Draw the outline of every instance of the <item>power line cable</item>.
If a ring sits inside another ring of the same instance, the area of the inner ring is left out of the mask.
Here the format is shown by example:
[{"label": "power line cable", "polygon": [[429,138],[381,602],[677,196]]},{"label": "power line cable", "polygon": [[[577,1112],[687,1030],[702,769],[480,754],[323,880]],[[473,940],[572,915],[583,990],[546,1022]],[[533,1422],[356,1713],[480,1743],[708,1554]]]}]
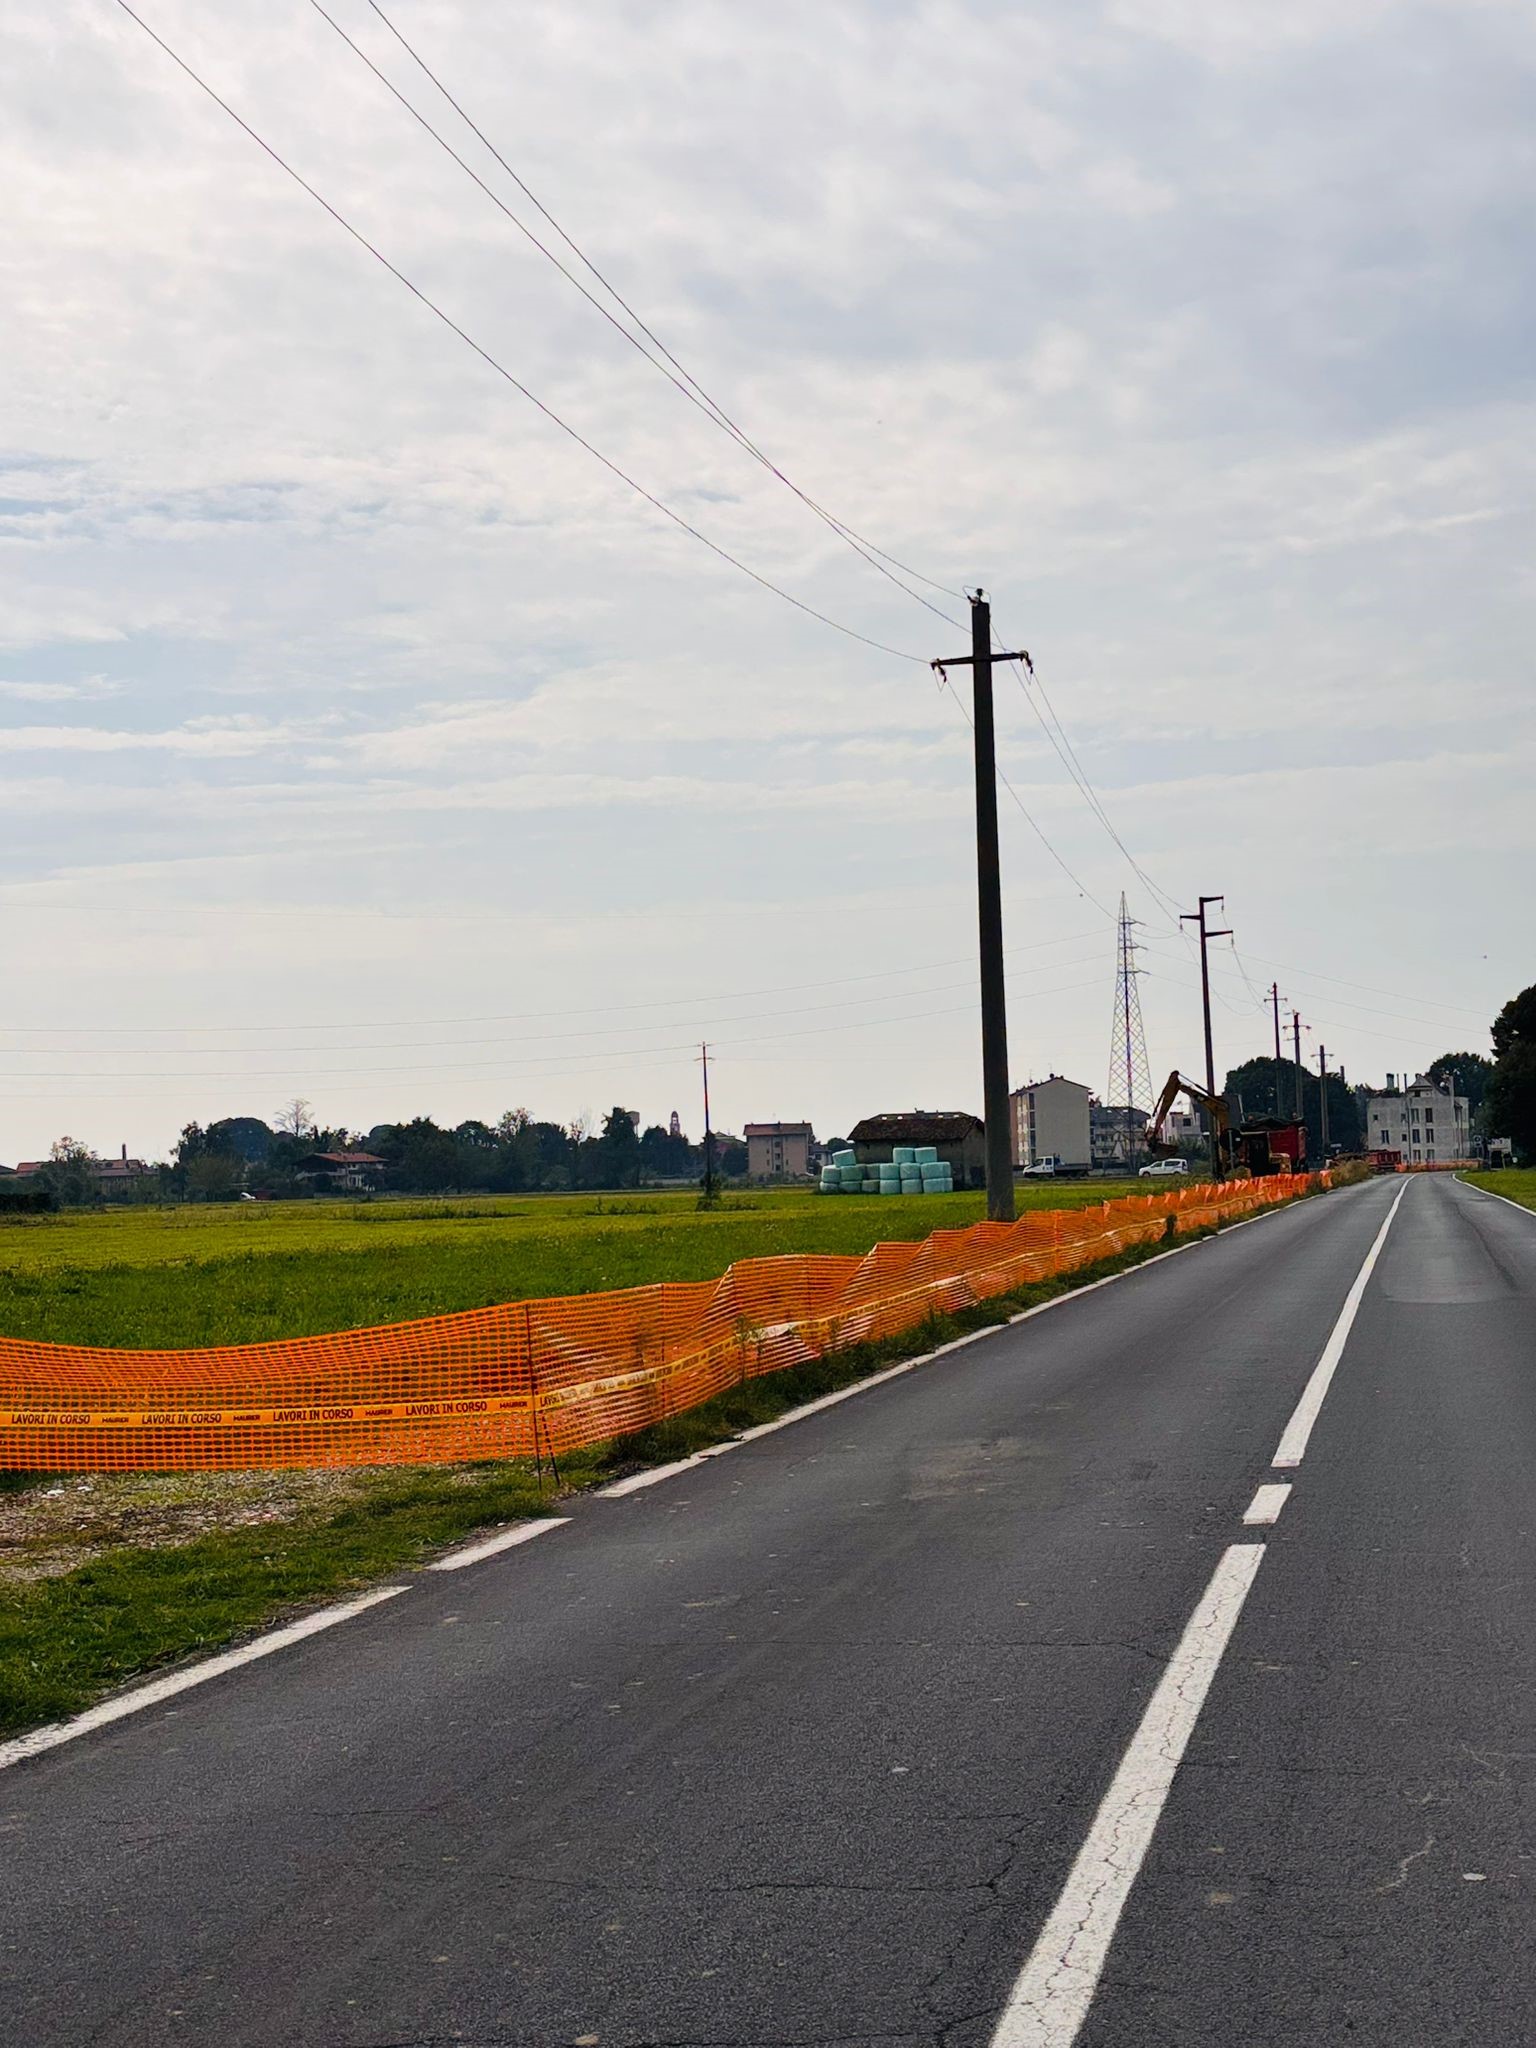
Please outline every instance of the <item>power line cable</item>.
[{"label": "power line cable", "polygon": [[[298,1053],[414,1049],[437,1050],[492,1045],[515,1045],[612,1037],[614,1026],[577,1031],[564,1024],[560,1029],[521,1035],[497,1034],[491,1037],[397,1041],[332,1041],[319,1045],[263,1045],[247,1048],[254,1053]],[[664,1030],[684,1027],[706,1030],[769,1019],[815,1015],[870,1004],[889,1004],[893,998],[887,990],[867,995],[841,998],[828,1004],[799,1005],[732,1016],[693,1015],[683,1019],[663,1019],[641,1029]],[[135,1046],[114,1048],[51,1045],[44,1047],[8,1048],[14,1055],[149,1056],[172,1058],[219,1057],[248,1050],[237,1046]],[[902,991],[899,1001],[922,999],[975,986],[974,981],[948,983]],[[1027,974],[1052,973],[1091,963],[1091,957],[1055,961],[1043,967],[1016,971],[1007,979],[1019,981]]]},{"label": "power line cable", "polygon": [[[1004,771],[997,765],[995,774],[1025,820],[1053,860],[1081,895],[1112,922],[1115,916],[1091,892],[1058,851],[1026,806]],[[939,688],[949,694],[969,726],[974,730],[974,720],[963,700],[950,683],[941,665],[938,670]]]},{"label": "power line cable", "polygon": [[892,556],[829,512],[790,478],[689,371],[543,203],[376,0],[368,0],[373,12],[456,114],[473,133],[585,269],[624,312],[664,361],[658,361],[631,330],[625,327],[517,217],[412,104],[394,86],[316,0],[310,1],[374,74],[534,244],[647,359],[734,441],[771,473],[839,537],[918,602],[951,624],[959,623],[890,573],[893,568],[947,595],[962,599],[965,595]]},{"label": "power line cable", "polygon": [[[1032,661],[1026,654],[1012,664],[1016,679],[1034,717],[1092,812],[1143,885],[1150,890],[1161,911],[1171,924],[1177,917],[1177,904],[1152,878],[1126,844],[1092,784],[1036,672]],[[1002,644],[994,628],[994,644],[1001,650]],[[1045,706],[1045,712],[1035,698],[1036,691]]]},{"label": "power line cable", "polygon": [[[183,1076],[157,1071],[42,1070],[18,1078],[52,1081],[138,1079],[200,1084],[210,1080],[236,1081],[249,1085],[280,1081],[346,1078],[361,1079],[382,1075],[455,1073],[488,1070],[512,1070],[595,1061],[611,1065],[626,1058],[625,1047],[592,1050],[568,1055],[538,1055],[530,1060],[445,1061],[364,1067],[308,1068],[209,1070]],[[722,1046],[756,1045],[854,1030],[866,1030],[942,1017],[974,1014],[974,1002],[932,1010],[896,1012],[885,1016],[719,1040]],[[697,1040],[664,1046],[646,1045],[627,1049],[643,1059],[659,1053],[694,1053]],[[1034,1000],[1083,988],[1100,988],[1100,977],[1024,994],[1023,1000]]]},{"label": "power line cable", "polygon": [[[658,998],[636,1003],[607,1003],[514,1013],[491,1013],[464,1017],[379,1020],[347,1019],[336,1023],[302,1019],[269,1024],[236,1024],[117,1027],[69,1026],[73,1030],[86,1036],[140,1036],[170,1032],[217,1033],[246,1033],[293,1030],[346,1030],[368,1025],[375,1029],[432,1028],[577,1017],[658,1009],[680,1009],[695,1015],[706,1004],[752,1000],[761,997],[864,983],[970,965],[969,956],[957,956],[944,961],[877,970],[855,976],[823,977],[808,982],[731,992]],[[1009,947],[1009,957],[1097,938],[1097,932],[1080,932]],[[5,1035],[56,1036],[59,1026],[0,1026]],[[1079,962],[1048,962],[1026,972],[1052,972]]]},{"label": "power line cable", "polygon": [[252,141],[366,251],[444,325],[541,414],[640,498],[734,569],[801,612],[845,636],[892,657],[927,665],[925,657],[892,647],[846,625],[799,598],[737,557],[648,490],[535,394],[393,262],[306,179],[125,1],[115,3]]}]

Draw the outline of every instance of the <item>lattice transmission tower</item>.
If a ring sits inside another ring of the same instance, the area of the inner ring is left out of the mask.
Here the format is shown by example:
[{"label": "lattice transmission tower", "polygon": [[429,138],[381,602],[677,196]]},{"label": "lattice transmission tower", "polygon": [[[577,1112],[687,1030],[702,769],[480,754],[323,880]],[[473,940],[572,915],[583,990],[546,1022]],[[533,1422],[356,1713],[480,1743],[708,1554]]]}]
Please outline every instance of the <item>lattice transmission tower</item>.
[{"label": "lattice transmission tower", "polygon": [[1139,1145],[1137,1112],[1150,1113],[1154,1101],[1139,995],[1134,921],[1129,912],[1125,893],[1121,894],[1118,922],[1117,979],[1112,1026],[1110,1065],[1106,1104],[1124,1110],[1124,1154],[1127,1165],[1134,1166]]}]

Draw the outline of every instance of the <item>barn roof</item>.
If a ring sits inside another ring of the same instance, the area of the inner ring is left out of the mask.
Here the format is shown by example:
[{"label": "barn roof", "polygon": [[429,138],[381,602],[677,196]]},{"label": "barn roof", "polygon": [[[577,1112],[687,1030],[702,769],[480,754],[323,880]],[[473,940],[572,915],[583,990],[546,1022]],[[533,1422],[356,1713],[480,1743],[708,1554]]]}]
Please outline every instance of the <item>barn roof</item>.
[{"label": "barn roof", "polygon": [[853,1142],[907,1144],[955,1144],[984,1131],[982,1120],[967,1112],[928,1112],[917,1110],[904,1113],[884,1113],[864,1118],[848,1134]]}]

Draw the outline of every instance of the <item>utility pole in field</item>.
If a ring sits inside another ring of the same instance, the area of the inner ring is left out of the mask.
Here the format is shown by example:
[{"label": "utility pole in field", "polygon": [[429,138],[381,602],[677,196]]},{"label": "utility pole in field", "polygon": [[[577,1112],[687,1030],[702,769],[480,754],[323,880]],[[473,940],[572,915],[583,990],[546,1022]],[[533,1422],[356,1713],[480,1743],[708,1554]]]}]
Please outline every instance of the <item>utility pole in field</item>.
[{"label": "utility pole in field", "polygon": [[1293,1009],[1291,1015],[1293,1046],[1293,1114],[1295,1122],[1300,1123],[1303,1117],[1303,1100],[1302,1069],[1300,1053],[1300,1042],[1301,1020],[1299,1013]]},{"label": "utility pole in field", "polygon": [[982,1040],[983,1099],[989,1220],[1011,1222],[1015,1215],[1012,1151],[1008,1106],[1008,1069],[992,676],[993,660],[1029,660],[1025,653],[992,653],[990,604],[979,589],[971,597],[971,654],[932,663],[942,679],[948,667],[971,666],[972,678]]},{"label": "utility pole in field", "polygon": [[1273,1008],[1275,1075],[1275,1112],[1277,1117],[1284,1115],[1281,1089],[1281,1077],[1282,1060],[1279,999],[1277,983],[1273,983],[1270,993]]},{"label": "utility pole in field", "polygon": [[1326,1047],[1320,1043],[1319,1048],[1320,1099],[1319,1120],[1319,1138],[1322,1161],[1326,1166],[1329,1140],[1326,1086],[1328,1076],[1326,1064]]},{"label": "utility pole in field", "polygon": [[[1199,930],[1204,1037],[1206,1088],[1209,1097],[1216,1094],[1210,987],[1208,964],[1208,943],[1211,938],[1231,935],[1231,928],[1209,928],[1206,922],[1207,905],[1225,903],[1222,895],[1200,895],[1197,912],[1181,914],[1180,921],[1196,922]],[[1220,1179],[1220,1166],[1214,1117],[1209,1112],[1212,1179]]]},{"label": "utility pole in field", "polygon": [[701,1043],[701,1056],[703,1079],[705,1194],[706,1200],[712,1200],[715,1193],[714,1159],[709,1094],[708,1043]]}]

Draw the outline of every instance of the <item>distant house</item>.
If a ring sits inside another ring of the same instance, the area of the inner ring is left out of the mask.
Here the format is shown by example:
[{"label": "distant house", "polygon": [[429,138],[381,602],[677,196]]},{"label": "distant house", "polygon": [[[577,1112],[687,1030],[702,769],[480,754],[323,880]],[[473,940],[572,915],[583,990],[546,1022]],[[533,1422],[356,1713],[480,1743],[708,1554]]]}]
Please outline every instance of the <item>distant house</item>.
[{"label": "distant house", "polygon": [[117,1159],[104,1159],[98,1162],[93,1174],[103,1194],[122,1192],[153,1174],[154,1169],[142,1160],[130,1158],[124,1145]]},{"label": "distant house", "polygon": [[895,1146],[934,1146],[939,1160],[951,1166],[955,1187],[985,1185],[985,1127],[980,1119],[965,1112],[927,1112],[916,1110],[905,1113],[885,1113],[865,1118],[853,1126],[848,1138],[860,1163],[889,1162]]},{"label": "distant house", "polygon": [[807,1177],[811,1170],[811,1151],[815,1141],[813,1127],[809,1122],[746,1123],[745,1132],[748,1154],[748,1176],[755,1180],[766,1180]]},{"label": "distant house", "polygon": [[1090,1106],[1090,1129],[1093,1165],[1097,1168],[1110,1169],[1123,1168],[1145,1158],[1148,1112],[1140,1108],[1094,1102]]},{"label": "distant house", "polygon": [[[120,1193],[153,1174],[155,1169],[142,1160],[130,1158],[124,1145],[118,1158],[98,1159],[89,1167],[92,1177],[103,1194]],[[30,1179],[44,1172],[53,1162],[46,1160],[20,1161],[14,1170],[16,1178]],[[0,1173],[9,1171],[0,1167]]]},{"label": "distant house", "polygon": [[382,1158],[364,1151],[315,1152],[300,1160],[295,1170],[297,1179],[316,1188],[325,1187],[338,1192],[367,1190],[380,1184],[387,1165]]}]

